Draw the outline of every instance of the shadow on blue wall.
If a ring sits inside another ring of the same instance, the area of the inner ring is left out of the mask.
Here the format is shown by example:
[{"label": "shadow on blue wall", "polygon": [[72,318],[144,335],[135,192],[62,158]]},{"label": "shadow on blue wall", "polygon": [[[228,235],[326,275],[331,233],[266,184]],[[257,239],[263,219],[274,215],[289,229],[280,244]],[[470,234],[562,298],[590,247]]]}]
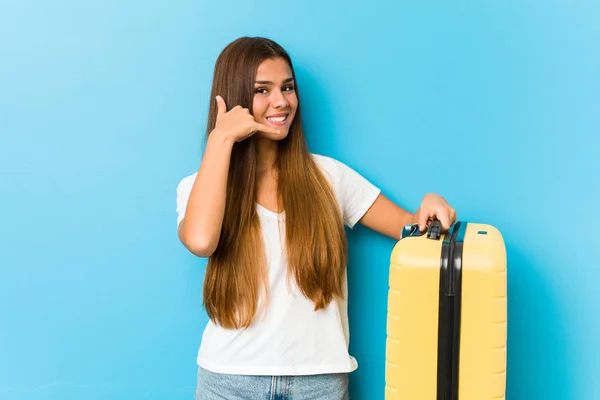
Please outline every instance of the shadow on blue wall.
[{"label": "shadow on blue wall", "polygon": [[577,367],[574,363],[571,342],[565,339],[573,340],[568,333],[567,320],[560,305],[562,301],[556,291],[552,289],[551,284],[545,278],[544,267],[526,254],[518,247],[505,238],[507,248],[508,270],[508,313],[507,400],[555,399],[579,399],[575,393],[574,371]]}]

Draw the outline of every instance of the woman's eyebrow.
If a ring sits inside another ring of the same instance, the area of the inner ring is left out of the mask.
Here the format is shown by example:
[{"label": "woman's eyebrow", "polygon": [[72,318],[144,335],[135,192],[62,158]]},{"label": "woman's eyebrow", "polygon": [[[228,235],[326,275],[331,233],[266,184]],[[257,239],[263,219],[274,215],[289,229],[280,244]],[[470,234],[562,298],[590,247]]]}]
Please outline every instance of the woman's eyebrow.
[{"label": "woman's eyebrow", "polygon": [[[273,84],[273,82],[269,81],[255,81],[255,84]],[[284,80],[283,83],[288,83],[293,81],[295,79],[293,78],[288,78]]]}]

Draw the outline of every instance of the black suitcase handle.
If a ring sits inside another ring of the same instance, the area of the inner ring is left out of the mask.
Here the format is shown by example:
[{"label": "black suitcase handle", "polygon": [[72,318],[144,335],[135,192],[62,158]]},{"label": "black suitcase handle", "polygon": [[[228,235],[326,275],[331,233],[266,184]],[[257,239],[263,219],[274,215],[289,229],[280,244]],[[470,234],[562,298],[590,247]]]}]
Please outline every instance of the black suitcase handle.
[{"label": "black suitcase handle", "polygon": [[429,224],[426,230],[424,232],[420,232],[418,224],[409,224],[404,227],[401,233],[400,239],[407,237],[414,237],[421,236],[427,234],[427,239],[439,240],[441,236],[442,232],[442,223],[435,217]]}]

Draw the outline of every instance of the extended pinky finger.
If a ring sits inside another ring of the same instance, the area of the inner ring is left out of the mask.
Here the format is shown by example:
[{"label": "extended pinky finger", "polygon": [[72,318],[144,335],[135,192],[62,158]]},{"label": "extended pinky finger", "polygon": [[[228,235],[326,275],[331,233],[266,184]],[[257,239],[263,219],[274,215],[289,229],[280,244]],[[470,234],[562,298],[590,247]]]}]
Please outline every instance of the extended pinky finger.
[{"label": "extended pinky finger", "polygon": [[257,122],[254,126],[254,129],[258,131],[266,132],[275,134],[279,134],[281,132],[278,130],[269,126],[258,123]]}]

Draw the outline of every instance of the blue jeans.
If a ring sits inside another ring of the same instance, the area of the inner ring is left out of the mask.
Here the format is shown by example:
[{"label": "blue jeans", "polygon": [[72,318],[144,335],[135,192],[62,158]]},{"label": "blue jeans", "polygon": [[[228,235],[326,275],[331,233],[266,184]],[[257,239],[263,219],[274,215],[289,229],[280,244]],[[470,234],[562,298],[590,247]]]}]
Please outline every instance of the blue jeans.
[{"label": "blue jeans", "polygon": [[199,366],[195,400],[335,400],[348,400],[348,373],[297,376],[255,376],[220,374],[208,371]]}]

